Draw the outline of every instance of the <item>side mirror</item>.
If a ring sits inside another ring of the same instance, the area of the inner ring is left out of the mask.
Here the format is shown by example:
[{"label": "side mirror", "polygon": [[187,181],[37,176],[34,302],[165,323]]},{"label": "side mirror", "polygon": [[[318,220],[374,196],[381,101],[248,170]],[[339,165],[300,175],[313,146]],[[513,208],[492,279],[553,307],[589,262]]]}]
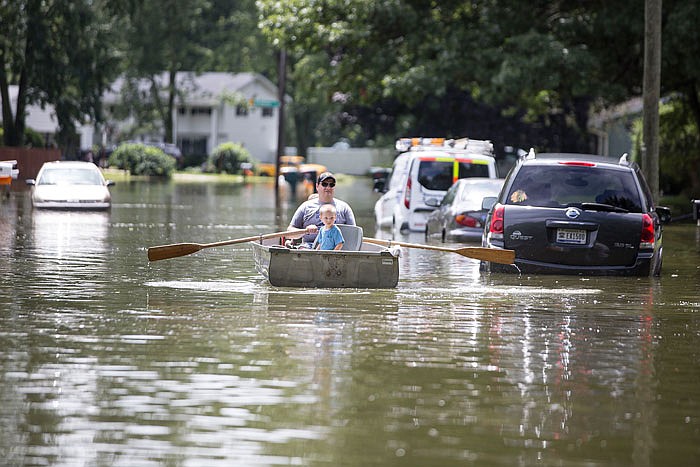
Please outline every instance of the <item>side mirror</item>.
[{"label": "side mirror", "polygon": [[25,181],[27,185],[33,186],[37,184],[36,183],[35,179],[26,179]]},{"label": "side mirror", "polygon": [[666,207],[658,206],[655,209],[659,217],[661,223],[663,224],[667,224],[671,222],[671,212],[670,208]]},{"label": "side mirror", "polygon": [[497,201],[497,197],[484,197],[482,201],[482,204],[481,209],[487,211],[489,211]]},{"label": "side mirror", "polygon": [[115,182],[111,180],[107,180],[106,179],[105,184],[107,187],[114,186],[115,184]]},{"label": "side mirror", "polygon": [[431,207],[439,207],[441,204],[441,200],[440,200],[436,198],[428,198],[425,200],[425,204]]}]

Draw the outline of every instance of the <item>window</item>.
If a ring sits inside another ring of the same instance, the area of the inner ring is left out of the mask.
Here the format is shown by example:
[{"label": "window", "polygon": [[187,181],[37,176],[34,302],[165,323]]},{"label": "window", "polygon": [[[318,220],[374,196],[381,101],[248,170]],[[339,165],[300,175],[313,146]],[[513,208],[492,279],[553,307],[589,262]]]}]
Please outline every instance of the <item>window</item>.
[{"label": "window", "polygon": [[447,190],[453,185],[453,177],[452,173],[453,169],[453,161],[420,161],[418,176],[418,182],[427,189],[432,190]]},{"label": "window", "polygon": [[211,115],[212,110],[208,107],[195,107],[191,109],[191,113],[193,116],[202,115]]},{"label": "window", "polygon": [[262,110],[262,117],[268,117],[266,118],[273,117],[274,113],[274,109],[271,107],[263,107]]},{"label": "window", "polygon": [[489,168],[487,164],[483,164],[464,162],[459,162],[459,178],[482,177],[489,177]]},{"label": "window", "polygon": [[182,149],[182,153],[188,155],[207,155],[207,137],[184,137],[179,139],[179,145]]},{"label": "window", "polygon": [[244,105],[237,105],[236,108],[236,115],[239,116],[247,116],[248,114],[248,107]]}]

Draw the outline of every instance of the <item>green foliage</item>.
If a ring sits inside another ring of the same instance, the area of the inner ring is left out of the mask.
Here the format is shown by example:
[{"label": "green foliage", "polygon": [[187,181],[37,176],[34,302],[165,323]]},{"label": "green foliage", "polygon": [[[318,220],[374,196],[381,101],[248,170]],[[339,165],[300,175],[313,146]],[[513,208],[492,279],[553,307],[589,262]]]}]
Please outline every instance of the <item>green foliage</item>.
[{"label": "green foliage", "polygon": [[24,138],[26,146],[37,148],[42,148],[45,146],[45,142],[43,136],[38,132],[30,128],[25,128],[25,136]]},{"label": "green foliage", "polygon": [[[43,137],[41,134],[30,128],[25,128],[24,137],[24,141],[25,145],[29,147],[42,148],[46,145]],[[4,129],[0,126],[0,146],[3,146]]]},{"label": "green foliage", "polygon": [[110,156],[108,160],[109,165],[120,169],[127,170],[133,175],[139,175],[160,176],[169,178],[175,169],[176,165],[174,158],[166,154],[159,148],[136,143],[127,143],[119,146]]},{"label": "green foliage", "polygon": [[210,170],[219,173],[223,172],[230,174],[236,174],[241,172],[241,163],[252,163],[252,159],[248,150],[239,143],[228,142],[221,144],[215,148],[208,163]]},{"label": "green foliage", "polygon": [[59,128],[57,140],[67,145],[73,139],[77,124],[86,120],[99,121],[101,117],[101,96],[118,71],[117,56],[113,34],[122,1],[91,0],[61,1],[41,1],[17,0],[12,2],[3,2],[0,8],[0,21],[3,27],[0,49],[1,63],[0,80],[1,94],[7,96],[7,87],[22,80],[16,109],[11,109],[8,102],[3,102],[4,141],[11,146],[23,145],[26,109],[30,104],[53,105]]},{"label": "green foliage", "polygon": [[[668,194],[676,194],[681,193],[691,196],[700,196],[700,151],[700,133],[690,113],[687,103],[681,98],[675,98],[661,105],[659,109],[659,158],[660,186],[661,190]],[[643,121],[641,117],[633,123],[633,139],[634,143],[632,157],[636,162],[641,163],[641,149],[643,138]]]}]

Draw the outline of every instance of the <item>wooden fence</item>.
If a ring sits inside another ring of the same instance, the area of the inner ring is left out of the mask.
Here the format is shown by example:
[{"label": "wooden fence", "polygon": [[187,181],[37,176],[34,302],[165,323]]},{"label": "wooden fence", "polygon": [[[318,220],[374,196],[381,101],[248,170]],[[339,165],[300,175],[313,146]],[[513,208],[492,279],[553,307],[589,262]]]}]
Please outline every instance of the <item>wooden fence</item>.
[{"label": "wooden fence", "polygon": [[13,191],[25,189],[25,179],[36,178],[39,170],[44,162],[61,160],[61,151],[57,149],[29,148],[13,147],[0,147],[0,161],[13,160],[17,160],[17,168],[19,171],[18,178],[12,181],[11,188]]}]

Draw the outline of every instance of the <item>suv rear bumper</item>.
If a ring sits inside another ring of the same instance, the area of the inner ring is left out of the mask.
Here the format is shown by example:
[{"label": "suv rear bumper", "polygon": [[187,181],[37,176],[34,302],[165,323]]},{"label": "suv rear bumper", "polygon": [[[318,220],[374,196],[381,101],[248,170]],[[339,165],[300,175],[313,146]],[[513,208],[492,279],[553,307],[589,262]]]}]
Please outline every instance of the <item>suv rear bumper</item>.
[{"label": "suv rear bumper", "polygon": [[505,273],[538,274],[580,275],[593,276],[649,276],[656,258],[653,254],[641,254],[633,266],[595,266],[567,265],[537,262],[537,261],[516,259],[515,265],[506,265],[484,262],[481,263],[481,270],[488,272]]}]

